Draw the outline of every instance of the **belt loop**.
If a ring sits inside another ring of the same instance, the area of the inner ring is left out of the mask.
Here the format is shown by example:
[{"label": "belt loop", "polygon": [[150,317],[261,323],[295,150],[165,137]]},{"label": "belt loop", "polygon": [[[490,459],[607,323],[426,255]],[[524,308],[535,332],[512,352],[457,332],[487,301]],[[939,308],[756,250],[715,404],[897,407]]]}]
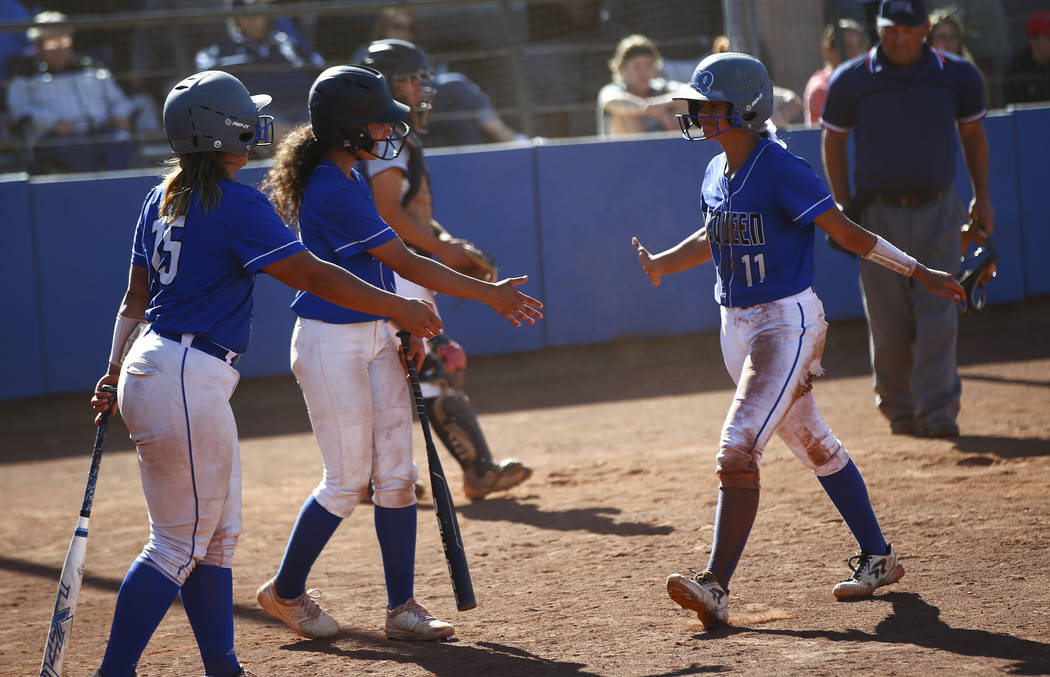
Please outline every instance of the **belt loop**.
[{"label": "belt loop", "polygon": [[228,365],[234,366],[237,360],[238,354],[232,351],[228,351],[225,356],[225,360]]},{"label": "belt loop", "polygon": [[191,333],[185,333],[181,335],[181,341],[180,343],[182,347],[192,347],[193,340],[195,339],[195,335]]}]

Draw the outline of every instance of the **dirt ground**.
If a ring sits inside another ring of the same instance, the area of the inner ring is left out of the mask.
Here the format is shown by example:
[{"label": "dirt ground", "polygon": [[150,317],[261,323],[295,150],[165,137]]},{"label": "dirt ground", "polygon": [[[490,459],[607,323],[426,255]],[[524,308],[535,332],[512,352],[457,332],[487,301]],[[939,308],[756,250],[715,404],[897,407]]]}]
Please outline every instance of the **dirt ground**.
[{"label": "dirt ground", "polygon": [[[860,466],[887,535],[903,559],[906,577],[865,602],[837,603],[830,588],[849,573],[845,561],[856,546],[818,484],[778,440],[767,449],[758,519],[732,585],[730,629],[706,634],[694,615],[677,607],[664,592],[666,575],[706,564],[717,490],[713,458],[717,436],[731,393],[714,336],[699,335],[472,360],[469,388],[496,456],[518,456],[536,469],[533,479],[512,491],[472,504],[462,496],[460,469],[441,451],[455,495],[479,607],[460,614],[455,607],[429,496],[421,503],[416,594],[435,615],[456,624],[454,642],[399,643],[383,637],[384,589],[370,506],[362,506],[341,526],[308,581],[343,628],[332,641],[302,641],[256,607],[254,590],[274,572],[300,505],[320,477],[319,457],[296,385],[287,377],[242,382],[233,402],[241,430],[244,473],[244,526],[234,570],[237,649],[242,663],[261,676],[354,674],[465,676],[611,675],[662,676],[720,673],[767,675],[919,675],[1050,674],[1050,592],[1045,580],[1050,530],[1050,297],[963,318],[959,355],[964,388],[961,438],[941,441],[892,436],[873,406],[863,323],[833,322],[824,362],[828,374],[815,386],[820,409]],[[0,404],[0,485],[5,517],[0,524],[0,675],[37,675],[60,569],[81,502],[93,433],[85,395]],[[84,586],[73,629],[66,675],[91,675],[101,661],[119,582],[148,535],[136,460],[122,423],[111,427],[92,515]],[[199,675],[203,671],[186,618],[176,602],[159,628],[139,665],[139,675]],[[417,463],[425,464],[421,433],[417,429]]]}]

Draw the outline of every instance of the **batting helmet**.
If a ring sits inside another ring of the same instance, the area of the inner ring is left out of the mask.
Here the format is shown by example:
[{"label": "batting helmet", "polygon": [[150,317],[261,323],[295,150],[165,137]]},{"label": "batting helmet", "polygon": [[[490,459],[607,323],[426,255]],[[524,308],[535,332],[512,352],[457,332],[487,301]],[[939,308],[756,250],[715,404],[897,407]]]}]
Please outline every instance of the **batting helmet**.
[{"label": "batting helmet", "polygon": [[435,93],[433,82],[432,66],[425,52],[413,43],[398,39],[375,40],[369,45],[367,53],[362,59],[362,63],[381,72],[392,81],[419,77],[422,85],[422,96],[412,109],[414,116],[413,125],[419,133],[425,133],[427,119],[432,108],[432,103]]},{"label": "batting helmet", "polygon": [[[308,100],[311,126],[315,137],[320,141],[351,151],[362,150],[382,159],[392,159],[398,155],[411,129],[403,120],[409,113],[409,108],[393,99],[387,79],[377,70],[367,67],[351,65],[329,67],[318,76],[311,87]],[[385,138],[386,147],[381,154],[374,151],[376,143],[368,129],[368,123],[389,123],[395,127],[394,134]]]},{"label": "batting helmet", "polygon": [[211,151],[222,151],[242,155],[247,154],[254,146],[271,144],[273,134],[273,116],[258,114],[272,99],[268,94],[250,95],[247,89],[236,77],[221,71],[204,71],[188,77],[176,84],[166,98],[163,109],[163,125],[172,149],[177,154]]},{"label": "batting helmet", "polygon": [[[740,53],[727,52],[711,55],[701,60],[696,67],[687,90],[674,99],[688,101],[690,113],[677,116],[685,138],[689,140],[706,140],[715,136],[693,135],[692,129],[701,130],[700,118],[724,118],[729,120],[731,126],[757,133],[762,131],[773,110],[773,83],[764,64],[754,57]],[[730,109],[726,116],[699,116],[699,101],[730,102]]]}]

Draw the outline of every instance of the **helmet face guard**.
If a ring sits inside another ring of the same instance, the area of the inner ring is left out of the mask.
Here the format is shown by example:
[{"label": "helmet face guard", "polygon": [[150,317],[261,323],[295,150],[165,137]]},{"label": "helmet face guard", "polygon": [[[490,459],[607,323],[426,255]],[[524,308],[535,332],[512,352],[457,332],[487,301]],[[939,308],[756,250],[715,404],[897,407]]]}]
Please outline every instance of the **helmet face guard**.
[{"label": "helmet face guard", "polygon": [[274,117],[271,115],[259,115],[256,130],[255,139],[252,146],[262,146],[271,145],[274,140]]},{"label": "helmet face guard", "polygon": [[[740,127],[739,117],[732,109],[729,115],[699,115],[700,100],[691,99],[688,101],[689,113],[676,115],[683,137],[689,141],[701,141],[713,139],[734,127]],[[714,121],[717,126],[717,121],[723,119],[729,121],[729,125],[710,136],[703,135],[702,126],[704,121]]]},{"label": "helmet face guard", "polygon": [[406,122],[398,121],[391,125],[392,130],[391,134],[380,140],[371,139],[367,127],[364,131],[365,135],[369,137],[370,147],[364,148],[364,144],[356,145],[349,141],[344,143],[344,148],[351,151],[362,150],[372,155],[377,159],[388,160],[395,159],[402,151],[406,141],[412,130]]}]

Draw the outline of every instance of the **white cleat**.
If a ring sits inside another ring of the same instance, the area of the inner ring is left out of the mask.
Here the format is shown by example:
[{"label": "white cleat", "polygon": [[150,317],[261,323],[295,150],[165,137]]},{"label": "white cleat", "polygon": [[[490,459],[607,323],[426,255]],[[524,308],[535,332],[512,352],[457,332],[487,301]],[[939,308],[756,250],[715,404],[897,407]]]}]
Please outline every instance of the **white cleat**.
[{"label": "white cleat", "polygon": [[316,600],[320,595],[319,590],[308,590],[293,600],[286,600],[278,596],[274,587],[274,581],[272,578],[258,590],[257,599],[263,609],[283,622],[300,636],[313,639],[329,638],[337,633],[339,629],[337,622],[317,604]]},{"label": "white cleat", "polygon": [[888,554],[878,555],[863,551],[859,552],[848,559],[847,563],[854,573],[848,580],[841,582],[834,586],[833,593],[838,600],[852,600],[870,597],[877,588],[897,582],[904,574],[904,569],[891,545]]},{"label": "white cleat", "polygon": [[402,604],[386,612],[385,632],[388,639],[413,640],[438,640],[448,638],[454,634],[454,628],[451,624],[437,619],[432,615],[414,599],[411,598]]},{"label": "white cleat", "polygon": [[682,607],[696,612],[705,629],[709,631],[728,624],[728,594],[711,572],[704,571],[689,577],[679,574],[671,574],[667,580],[667,592],[673,601]]}]

